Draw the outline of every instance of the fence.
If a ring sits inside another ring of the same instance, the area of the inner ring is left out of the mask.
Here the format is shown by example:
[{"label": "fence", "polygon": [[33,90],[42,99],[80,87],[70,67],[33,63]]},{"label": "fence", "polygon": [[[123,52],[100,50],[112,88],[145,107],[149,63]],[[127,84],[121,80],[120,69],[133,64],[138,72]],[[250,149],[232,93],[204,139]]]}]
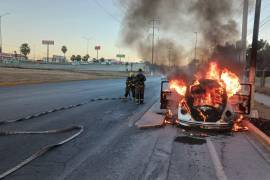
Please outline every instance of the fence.
[{"label": "fence", "polygon": [[270,69],[268,68],[266,68],[262,70],[258,70],[256,71],[256,75],[257,79],[256,77],[257,82],[256,80],[256,85],[262,87],[269,87],[270,89]]}]

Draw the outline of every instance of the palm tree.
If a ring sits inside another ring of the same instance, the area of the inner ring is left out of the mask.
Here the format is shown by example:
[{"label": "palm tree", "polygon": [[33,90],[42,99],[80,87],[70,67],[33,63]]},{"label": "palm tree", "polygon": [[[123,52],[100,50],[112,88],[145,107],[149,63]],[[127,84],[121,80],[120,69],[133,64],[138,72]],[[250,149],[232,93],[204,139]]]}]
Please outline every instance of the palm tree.
[{"label": "palm tree", "polygon": [[73,63],[76,59],[76,56],[74,55],[73,54],[70,58],[70,59]]},{"label": "palm tree", "polygon": [[66,46],[62,46],[61,51],[62,51],[64,55],[64,59],[65,57],[65,55],[67,51],[67,47]]},{"label": "palm tree", "polygon": [[80,62],[82,58],[81,59],[81,55],[77,55],[76,58],[77,61]]},{"label": "palm tree", "polygon": [[82,59],[84,62],[87,62],[90,57],[87,53]]},{"label": "palm tree", "polygon": [[28,44],[27,43],[23,43],[20,47],[20,52],[24,55],[26,59],[28,59],[27,56],[29,53],[30,55],[31,50]]}]

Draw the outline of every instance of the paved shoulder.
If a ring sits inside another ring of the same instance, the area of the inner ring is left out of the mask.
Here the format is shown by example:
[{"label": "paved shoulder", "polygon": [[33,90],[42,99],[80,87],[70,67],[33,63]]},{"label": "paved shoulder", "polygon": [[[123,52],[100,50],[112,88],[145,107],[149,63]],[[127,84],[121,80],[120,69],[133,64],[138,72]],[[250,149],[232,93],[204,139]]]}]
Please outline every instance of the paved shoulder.
[{"label": "paved shoulder", "polygon": [[266,105],[270,107],[270,96],[264,95],[265,94],[255,93],[255,100]]}]

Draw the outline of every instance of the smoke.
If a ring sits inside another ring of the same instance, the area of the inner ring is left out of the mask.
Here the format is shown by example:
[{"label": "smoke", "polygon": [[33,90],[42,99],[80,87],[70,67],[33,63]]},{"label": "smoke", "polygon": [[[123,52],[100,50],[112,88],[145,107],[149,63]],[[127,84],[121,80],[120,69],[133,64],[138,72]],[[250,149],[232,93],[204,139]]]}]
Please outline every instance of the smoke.
[{"label": "smoke", "polygon": [[203,36],[203,41],[212,46],[216,46],[214,45],[222,44],[226,41],[231,41],[237,38],[238,34],[237,23],[232,17],[233,13],[233,0],[199,0],[191,5],[190,9],[191,13],[193,13],[199,28]]},{"label": "smoke", "polygon": [[[154,57],[155,63],[161,65],[166,65],[171,67],[173,66],[177,66],[181,61],[184,57],[184,49],[181,45],[177,45],[173,40],[164,38],[156,42],[155,46]],[[152,48],[151,43],[148,43],[142,42],[137,48],[142,56],[143,57],[148,60],[150,61],[152,57]]]},{"label": "smoke", "polygon": [[[151,35],[153,19],[159,21],[155,21],[156,32],[163,32],[156,35],[159,36],[159,40],[155,38],[155,62],[162,64],[172,64],[169,60],[168,54],[174,54],[173,61],[177,64],[184,64],[187,58],[191,59],[191,50],[193,50],[195,41],[195,30],[199,35],[199,39],[198,43],[199,48],[198,52],[204,55],[210,56],[209,52],[214,46],[223,44],[226,42],[234,42],[239,38],[239,34],[237,24],[235,18],[236,15],[241,15],[241,7],[241,3],[237,0],[119,0],[122,6],[126,8],[126,13],[122,23],[121,38],[123,45],[136,49],[141,56],[146,60],[151,61],[152,37]],[[190,43],[189,47],[185,46],[187,41]]]}]

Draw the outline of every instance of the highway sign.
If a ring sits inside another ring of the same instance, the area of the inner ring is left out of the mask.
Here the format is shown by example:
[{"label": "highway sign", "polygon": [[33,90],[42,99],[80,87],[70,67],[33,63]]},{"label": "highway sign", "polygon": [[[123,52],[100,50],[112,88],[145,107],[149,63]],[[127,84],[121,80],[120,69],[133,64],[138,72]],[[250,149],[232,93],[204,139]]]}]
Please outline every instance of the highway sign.
[{"label": "highway sign", "polygon": [[119,58],[125,58],[125,54],[117,54],[116,57]]}]

